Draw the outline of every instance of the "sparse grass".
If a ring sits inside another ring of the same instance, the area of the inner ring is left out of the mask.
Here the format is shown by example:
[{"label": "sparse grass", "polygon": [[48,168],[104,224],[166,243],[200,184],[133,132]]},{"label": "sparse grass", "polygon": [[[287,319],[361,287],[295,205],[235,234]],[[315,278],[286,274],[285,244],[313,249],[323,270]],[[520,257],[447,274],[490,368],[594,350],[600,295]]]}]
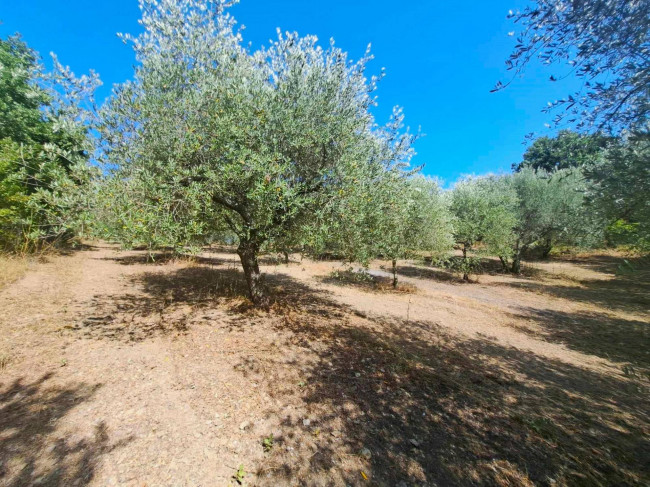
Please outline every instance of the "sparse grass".
[{"label": "sparse grass", "polygon": [[417,287],[409,283],[399,282],[397,288],[393,288],[392,278],[389,277],[377,276],[371,274],[365,270],[354,270],[352,267],[344,270],[335,270],[321,280],[344,285],[359,287],[365,290],[386,293],[396,293],[411,294],[417,292]]},{"label": "sparse grass", "polygon": [[1,289],[23,276],[27,269],[29,264],[27,258],[18,256],[0,255],[0,289]]},{"label": "sparse grass", "polygon": [[270,435],[264,438],[262,442],[262,444],[264,452],[269,452],[273,449],[274,441],[273,434],[270,434]]},{"label": "sparse grass", "polygon": [[11,358],[8,354],[0,352],[0,371],[4,370],[9,364],[11,360]]}]

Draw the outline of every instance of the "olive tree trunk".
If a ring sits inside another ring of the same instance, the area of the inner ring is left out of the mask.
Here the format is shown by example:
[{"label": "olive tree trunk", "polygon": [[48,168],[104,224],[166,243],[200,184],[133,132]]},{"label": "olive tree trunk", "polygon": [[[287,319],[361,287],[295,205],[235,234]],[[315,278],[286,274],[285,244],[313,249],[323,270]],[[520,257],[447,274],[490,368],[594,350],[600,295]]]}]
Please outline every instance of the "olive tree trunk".
[{"label": "olive tree trunk", "polygon": [[468,265],[467,258],[467,244],[463,244],[462,252],[463,256],[463,267],[464,271],[463,276],[463,280],[468,281],[469,281]]},{"label": "olive tree trunk", "polygon": [[268,305],[269,301],[262,283],[262,278],[258,262],[258,256],[260,248],[260,244],[253,240],[240,239],[240,242],[237,251],[241,261],[248,289],[249,297],[254,304],[261,307]]},{"label": "olive tree trunk", "polygon": [[546,259],[548,258],[553,247],[552,239],[550,238],[546,238],[544,243],[541,248],[542,249],[541,256],[542,259]]},{"label": "olive tree trunk", "polygon": [[520,246],[520,242],[521,241],[517,240],[513,254],[513,259],[511,267],[511,272],[515,274],[521,274],[521,254],[524,249]]},{"label": "olive tree trunk", "polygon": [[398,260],[394,259],[392,261],[392,266],[393,282],[392,284],[394,289],[396,289],[398,285],[397,271],[396,268],[397,261]]}]

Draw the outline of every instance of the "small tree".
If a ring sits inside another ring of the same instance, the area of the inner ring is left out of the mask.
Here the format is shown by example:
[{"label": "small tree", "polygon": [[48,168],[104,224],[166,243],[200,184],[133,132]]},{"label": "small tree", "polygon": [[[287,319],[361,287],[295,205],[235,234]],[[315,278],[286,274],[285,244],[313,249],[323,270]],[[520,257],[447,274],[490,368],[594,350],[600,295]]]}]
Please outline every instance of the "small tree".
[{"label": "small tree", "polygon": [[379,234],[377,238],[378,253],[390,259],[392,264],[393,286],[395,289],[398,283],[397,272],[397,261],[407,257],[417,251],[423,251],[437,253],[446,251],[452,246],[451,231],[451,218],[436,181],[423,177],[413,177],[387,188],[383,197],[376,199],[383,202],[379,228]]},{"label": "small tree", "polygon": [[505,257],[509,255],[509,248],[513,238],[512,230],[516,222],[516,195],[504,177],[489,176],[480,178],[472,177],[465,178],[456,184],[450,195],[451,201],[450,207],[454,218],[454,241],[459,245],[462,252],[462,264],[461,268],[464,280],[469,280],[469,275],[472,270],[472,262],[468,255],[474,249],[477,243],[482,243],[482,253]]},{"label": "small tree", "polygon": [[[366,174],[365,166],[378,168],[377,178],[406,160],[410,151],[408,134],[400,137],[388,144],[384,131],[376,129],[370,110],[378,77],[366,78],[365,71],[370,53],[354,64],[332,41],[327,49],[320,48],[315,37],[300,37],[296,33],[282,34],[269,47],[253,52],[243,46],[233,18],[225,10],[232,2],[187,0],[141,0],[143,33],[136,38],[123,37],[133,42],[138,62],[134,80],[118,87],[105,111],[103,134],[106,161],[119,167],[118,177],[127,181],[149,180],[154,188],[162,187],[184,214],[180,220],[189,238],[195,227],[198,234],[210,233],[225,224],[238,240],[238,249],[252,302],[260,305],[266,302],[257,258],[264,246],[271,248],[288,235],[300,235],[311,228],[308,217],[337,197],[352,176]],[[129,183],[146,189],[142,199],[154,207],[158,201],[144,183]],[[155,221],[162,212],[153,211],[142,215]]]}]

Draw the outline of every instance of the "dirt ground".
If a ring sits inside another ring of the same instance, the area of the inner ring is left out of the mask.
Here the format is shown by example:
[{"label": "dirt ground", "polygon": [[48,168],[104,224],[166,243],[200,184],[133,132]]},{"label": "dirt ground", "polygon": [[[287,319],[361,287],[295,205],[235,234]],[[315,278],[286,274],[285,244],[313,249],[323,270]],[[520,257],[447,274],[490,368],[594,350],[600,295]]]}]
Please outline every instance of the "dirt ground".
[{"label": "dirt ground", "polygon": [[[341,263],[294,260],[285,266],[267,258],[263,270],[277,300],[269,311],[256,311],[247,304],[238,258],[226,249],[207,251],[193,261],[158,258],[151,264],[144,252],[123,252],[108,244],[96,243],[76,252],[30,265],[23,277],[0,288],[0,486],[235,486],[327,486],[570,485],[599,486],[650,485],[650,266],[641,261],[626,264],[620,256],[602,254],[530,264],[521,278],[496,273],[481,275],[478,283],[465,284],[441,270],[406,262],[399,266],[400,279],[411,292],[393,292],[331,278]],[[371,266],[380,275],[382,261]]]}]

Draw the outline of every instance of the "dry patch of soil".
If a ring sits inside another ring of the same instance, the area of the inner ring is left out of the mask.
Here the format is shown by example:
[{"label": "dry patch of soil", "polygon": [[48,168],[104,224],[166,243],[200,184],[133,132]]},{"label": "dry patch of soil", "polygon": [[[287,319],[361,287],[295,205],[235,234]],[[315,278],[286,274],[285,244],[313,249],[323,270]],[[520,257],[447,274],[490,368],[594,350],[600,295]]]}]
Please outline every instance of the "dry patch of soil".
[{"label": "dry patch of soil", "polygon": [[26,258],[19,257],[0,255],[0,289],[20,278],[27,270],[29,264]]},{"label": "dry patch of soil", "polygon": [[538,264],[539,271],[524,279],[498,274],[481,276],[479,284],[464,284],[440,270],[403,262],[399,279],[415,291],[392,293],[327,279],[340,263],[302,261],[264,266],[267,283],[278,298],[269,311],[252,310],[244,296],[244,281],[235,255],[223,249],[188,260],[157,258],[151,263],[142,252],[120,252],[105,243],[35,265],[25,276],[0,290],[0,356],[7,357],[0,373],[0,486],[49,485],[211,486],[216,485],[312,486],[557,485],[647,485],[650,480],[650,422],[647,398],[649,383],[647,283],[643,278],[617,276],[614,261],[556,262]]}]

